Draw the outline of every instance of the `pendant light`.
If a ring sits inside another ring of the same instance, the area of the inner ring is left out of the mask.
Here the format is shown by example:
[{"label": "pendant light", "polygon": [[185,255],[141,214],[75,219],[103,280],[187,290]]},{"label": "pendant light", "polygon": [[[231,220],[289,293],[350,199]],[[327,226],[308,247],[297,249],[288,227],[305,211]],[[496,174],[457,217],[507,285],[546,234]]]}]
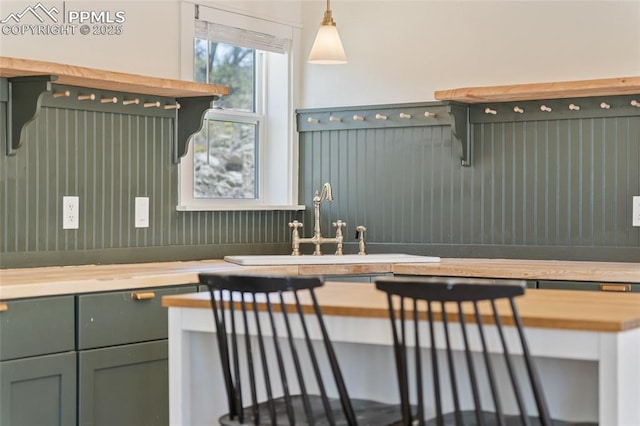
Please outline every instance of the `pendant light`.
[{"label": "pendant light", "polygon": [[334,21],[332,17],[332,12],[330,8],[330,0],[327,0],[327,8],[309,55],[308,62],[315,64],[342,64],[347,63],[346,55]]}]

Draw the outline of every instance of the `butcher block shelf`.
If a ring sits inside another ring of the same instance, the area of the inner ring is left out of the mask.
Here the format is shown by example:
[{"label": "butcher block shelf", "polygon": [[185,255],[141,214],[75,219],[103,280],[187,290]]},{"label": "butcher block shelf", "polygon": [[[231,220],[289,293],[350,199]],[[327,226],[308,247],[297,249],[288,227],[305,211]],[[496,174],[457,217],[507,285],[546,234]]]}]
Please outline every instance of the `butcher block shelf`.
[{"label": "butcher block shelf", "polygon": [[[143,101],[136,98],[136,106],[139,102],[141,107],[149,105],[174,111],[177,124],[174,128],[175,136],[172,158],[175,164],[185,155],[190,137],[200,129],[204,112],[211,107],[213,101],[221,96],[230,94],[228,87],[217,85],[123,73],[49,62],[0,56],[0,77],[6,78],[9,83],[0,86],[1,92],[7,87],[7,93],[0,96],[8,100],[7,141],[7,155],[14,155],[24,141],[24,128],[38,116],[45,96],[53,96],[54,84],[58,86],[59,93],[66,97],[70,96],[71,88],[88,89],[100,92],[104,99],[115,99],[109,108],[113,108],[113,112],[119,112],[121,98],[113,95],[123,93],[143,97],[154,97]],[[96,94],[91,94],[91,101],[102,102]]]},{"label": "butcher block shelf", "polygon": [[63,64],[34,60],[6,57],[0,57],[0,77],[7,78],[50,75],[57,77],[54,82],[58,84],[108,90],[177,98],[207,96],[215,96],[228,95],[229,91],[228,87],[217,85],[200,83],[116,72]]},{"label": "butcher block shelf", "polygon": [[626,95],[640,94],[640,77],[626,77],[573,81],[506,85],[479,87],[471,87],[434,91],[435,100],[454,101],[470,104],[480,103],[551,99],[560,99],[580,97]]}]

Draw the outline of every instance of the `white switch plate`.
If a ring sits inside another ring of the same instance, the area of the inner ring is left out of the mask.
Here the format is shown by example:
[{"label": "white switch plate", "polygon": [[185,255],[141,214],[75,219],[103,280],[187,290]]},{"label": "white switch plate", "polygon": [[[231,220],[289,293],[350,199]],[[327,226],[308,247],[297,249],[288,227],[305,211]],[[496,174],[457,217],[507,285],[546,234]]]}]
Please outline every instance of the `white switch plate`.
[{"label": "white switch plate", "polygon": [[62,222],[63,229],[79,229],[79,196],[63,196],[63,206],[62,210],[63,218],[63,224]]},{"label": "white switch plate", "polygon": [[135,228],[145,228],[149,227],[149,197],[135,197]]},{"label": "white switch plate", "polygon": [[633,196],[633,203],[632,201],[633,206],[632,221],[632,225],[635,227],[640,227],[640,196]]}]

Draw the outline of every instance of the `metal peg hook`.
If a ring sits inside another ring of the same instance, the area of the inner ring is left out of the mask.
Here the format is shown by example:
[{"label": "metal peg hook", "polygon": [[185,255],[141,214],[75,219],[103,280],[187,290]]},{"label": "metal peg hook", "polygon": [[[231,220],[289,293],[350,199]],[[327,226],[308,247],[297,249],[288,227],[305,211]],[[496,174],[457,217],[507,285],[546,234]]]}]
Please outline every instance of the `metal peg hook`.
[{"label": "metal peg hook", "polygon": [[409,119],[413,118],[411,114],[401,113],[399,114],[400,118]]},{"label": "metal peg hook", "polygon": [[364,117],[359,115],[353,115],[353,120],[358,121],[365,121]]},{"label": "metal peg hook", "polygon": [[520,113],[520,114],[524,113],[524,109],[520,108],[522,107],[516,106],[513,109],[513,111],[516,113]]},{"label": "metal peg hook", "polygon": [[640,102],[638,102],[638,101],[634,99],[635,100],[631,100],[630,105],[636,107],[640,107]]},{"label": "metal peg hook", "polygon": [[601,102],[600,104],[600,108],[605,109],[610,109],[611,105],[605,102]]},{"label": "metal peg hook", "polygon": [[483,111],[487,114],[497,115],[497,111],[488,107]]},{"label": "metal peg hook", "polygon": [[437,115],[436,113],[430,112],[428,112],[428,111],[424,113],[424,116],[427,118],[436,117]]},{"label": "metal peg hook", "polygon": [[160,107],[160,102],[158,101],[154,102],[151,102],[145,103],[142,105],[146,108],[153,107]]},{"label": "metal peg hook", "polygon": [[136,105],[140,103],[140,100],[138,98],[134,98],[134,99],[123,100],[122,104],[125,105],[136,104]]},{"label": "metal peg hook", "polygon": [[580,106],[572,103],[568,106],[569,110],[578,111],[580,110]]},{"label": "metal peg hook", "polygon": [[553,109],[545,105],[541,105],[540,108],[541,111],[546,112],[551,112],[552,110]]},{"label": "metal peg hook", "polygon": [[342,122],[342,118],[337,117],[333,116],[330,116],[329,119],[331,122]]},{"label": "metal peg hook", "polygon": [[102,103],[117,103],[118,100],[117,97],[112,97],[110,98],[101,98],[100,101]]},{"label": "metal peg hook", "polygon": [[175,104],[168,104],[164,106],[165,111],[166,110],[173,109],[180,109],[181,107],[181,105],[180,104],[176,102]]},{"label": "metal peg hook", "polygon": [[79,95],[78,94],[77,99],[81,101],[84,100],[95,100],[96,97],[95,94],[90,94],[88,95]]},{"label": "metal peg hook", "polygon": [[310,123],[314,124],[318,124],[319,123],[319,119],[312,117],[308,117],[307,121]]},{"label": "metal peg hook", "polygon": [[381,120],[387,120],[388,117],[385,115],[384,115],[377,113],[375,116],[376,119]]}]

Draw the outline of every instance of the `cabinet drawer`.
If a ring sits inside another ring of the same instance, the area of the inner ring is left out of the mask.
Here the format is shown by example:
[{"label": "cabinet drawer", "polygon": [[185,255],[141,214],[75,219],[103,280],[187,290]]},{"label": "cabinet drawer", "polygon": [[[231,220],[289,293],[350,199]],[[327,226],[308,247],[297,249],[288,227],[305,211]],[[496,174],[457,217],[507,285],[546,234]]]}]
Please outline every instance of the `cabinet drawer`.
[{"label": "cabinet drawer", "polygon": [[166,295],[196,292],[196,286],[182,286],[176,287],[153,288],[94,294],[78,295],[78,350],[154,340],[168,338],[167,310],[161,306],[162,296]]},{"label": "cabinet drawer", "polygon": [[0,313],[0,360],[7,360],[70,351],[74,350],[75,333],[74,296],[60,296],[58,297],[51,297],[3,301]]},{"label": "cabinet drawer", "polygon": [[575,290],[598,291],[623,292],[633,292],[637,293],[640,292],[640,284],[632,283],[608,283],[592,282],[570,281],[563,281],[541,280],[538,283],[538,288],[545,289],[562,289]]}]

